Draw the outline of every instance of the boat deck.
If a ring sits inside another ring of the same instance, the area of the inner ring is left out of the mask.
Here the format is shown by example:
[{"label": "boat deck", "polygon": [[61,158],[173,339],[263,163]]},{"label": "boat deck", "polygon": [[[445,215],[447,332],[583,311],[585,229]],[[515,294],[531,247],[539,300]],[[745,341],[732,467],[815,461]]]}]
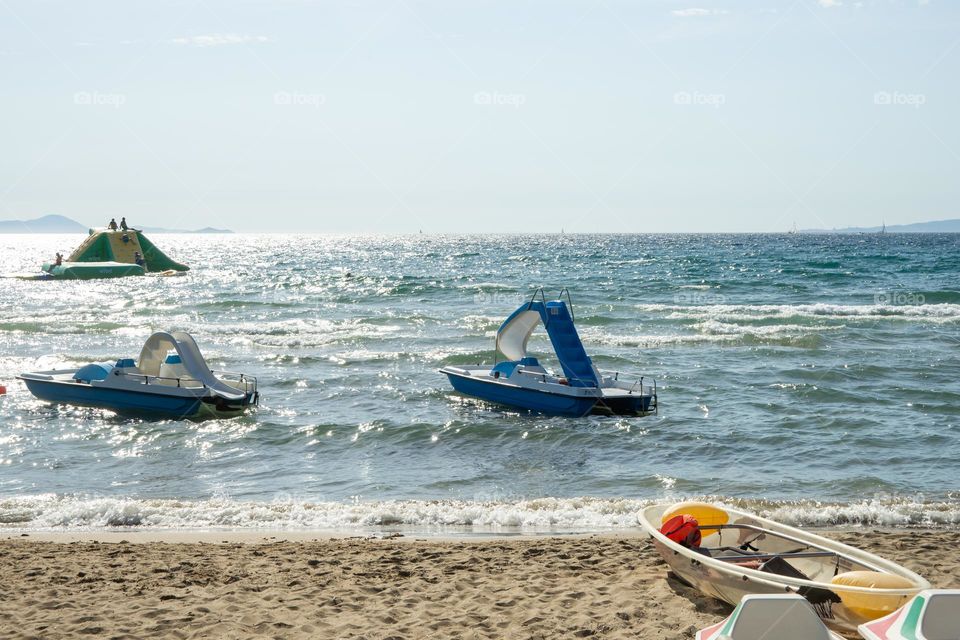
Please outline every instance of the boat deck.
[{"label": "boat deck", "polygon": [[441,369],[442,373],[508,389],[540,392],[562,397],[575,398],[582,400],[595,399],[594,413],[641,415],[657,411],[656,391],[654,387],[607,376],[601,378],[604,386],[600,387],[587,386],[583,387],[570,385],[566,378],[552,373],[539,366],[533,367],[518,366],[510,376],[500,375],[489,365],[475,365],[471,366],[448,366]]}]

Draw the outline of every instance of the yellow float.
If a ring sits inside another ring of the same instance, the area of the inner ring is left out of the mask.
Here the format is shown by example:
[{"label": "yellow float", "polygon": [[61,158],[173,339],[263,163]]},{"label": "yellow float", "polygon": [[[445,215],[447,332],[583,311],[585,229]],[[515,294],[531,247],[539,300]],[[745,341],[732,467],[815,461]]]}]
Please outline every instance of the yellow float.
[{"label": "yellow float", "polygon": [[729,514],[722,509],[713,505],[707,503],[691,501],[687,501],[674,504],[665,511],[661,518],[661,526],[669,519],[678,515],[689,515],[696,519],[700,527],[708,527],[712,525],[726,525],[729,521]]},{"label": "yellow float", "polygon": [[[887,615],[902,606],[912,595],[865,593],[838,589],[836,591],[843,604],[858,615],[871,620]],[[831,585],[879,589],[903,590],[916,588],[914,582],[904,577],[892,574],[861,570],[859,571],[850,571],[836,575],[831,580]]]}]

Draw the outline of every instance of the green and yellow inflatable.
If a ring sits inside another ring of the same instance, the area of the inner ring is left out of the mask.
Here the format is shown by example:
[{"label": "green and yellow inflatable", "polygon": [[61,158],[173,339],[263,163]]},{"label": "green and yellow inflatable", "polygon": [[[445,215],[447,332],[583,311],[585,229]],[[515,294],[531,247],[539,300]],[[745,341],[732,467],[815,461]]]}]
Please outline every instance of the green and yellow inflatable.
[{"label": "green and yellow inflatable", "polygon": [[173,272],[188,271],[189,267],[170,258],[160,250],[138,230],[121,231],[91,229],[88,238],[61,264],[47,263],[42,266],[43,271],[50,277],[57,279],[83,279],[110,278],[142,275],[146,273]]}]

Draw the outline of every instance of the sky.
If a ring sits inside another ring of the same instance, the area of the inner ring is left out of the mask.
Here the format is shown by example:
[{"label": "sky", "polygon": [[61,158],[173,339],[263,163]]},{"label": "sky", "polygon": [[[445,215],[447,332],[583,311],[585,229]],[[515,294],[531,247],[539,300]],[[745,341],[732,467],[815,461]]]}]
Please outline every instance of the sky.
[{"label": "sky", "polygon": [[960,216],[960,3],[943,0],[828,0],[742,1],[670,0],[328,0],[0,1],[0,219],[25,219],[57,213],[91,225],[124,215],[133,225],[190,228],[211,226],[243,231],[293,231],[343,233],[740,232],[901,224]]}]

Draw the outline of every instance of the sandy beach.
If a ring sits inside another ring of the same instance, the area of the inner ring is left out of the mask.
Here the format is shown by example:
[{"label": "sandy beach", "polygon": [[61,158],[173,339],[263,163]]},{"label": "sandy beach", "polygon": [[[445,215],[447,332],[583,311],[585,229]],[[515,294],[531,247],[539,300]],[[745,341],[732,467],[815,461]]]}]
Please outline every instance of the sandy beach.
[{"label": "sandy beach", "polygon": [[[51,638],[93,635],[111,638],[157,637],[386,638],[619,638],[690,639],[696,630],[722,618],[730,609],[670,579],[647,539],[639,535],[568,536],[483,539],[352,538],[272,541],[259,532],[242,541],[235,534],[225,542],[210,542],[213,533],[185,543],[183,534],[172,543],[115,534],[70,541],[37,535],[0,540],[0,626],[3,638]],[[927,577],[935,587],[957,586],[960,531],[848,530],[826,534],[890,558]]]}]

